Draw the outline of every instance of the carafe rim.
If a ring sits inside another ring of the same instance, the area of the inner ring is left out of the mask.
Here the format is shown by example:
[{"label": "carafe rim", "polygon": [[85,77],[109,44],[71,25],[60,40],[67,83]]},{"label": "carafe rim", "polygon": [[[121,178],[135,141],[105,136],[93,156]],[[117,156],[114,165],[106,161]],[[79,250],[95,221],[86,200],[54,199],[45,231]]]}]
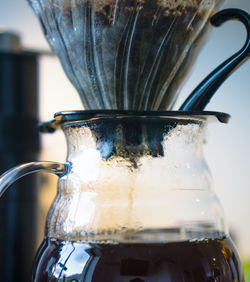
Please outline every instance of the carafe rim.
[{"label": "carafe rim", "polygon": [[121,110],[77,110],[73,111],[62,111],[55,113],[53,120],[39,124],[40,132],[53,133],[56,129],[61,128],[64,123],[69,122],[84,121],[88,121],[92,119],[107,118],[127,118],[131,117],[146,118],[182,118],[186,118],[190,119],[195,118],[200,118],[204,120],[216,120],[222,123],[228,123],[230,116],[229,114],[223,112],[209,111],[143,111]]}]

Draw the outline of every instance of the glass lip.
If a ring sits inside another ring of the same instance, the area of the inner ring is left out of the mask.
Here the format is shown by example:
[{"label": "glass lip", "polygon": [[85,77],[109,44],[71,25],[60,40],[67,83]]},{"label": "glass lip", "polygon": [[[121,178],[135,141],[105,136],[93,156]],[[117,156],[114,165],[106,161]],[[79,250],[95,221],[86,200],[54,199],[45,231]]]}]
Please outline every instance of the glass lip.
[{"label": "glass lip", "polygon": [[47,122],[40,123],[39,126],[41,132],[51,133],[62,126],[65,122],[88,121],[93,119],[110,118],[125,118],[134,117],[145,118],[149,117],[162,118],[185,118],[189,119],[196,118],[201,118],[207,120],[210,118],[214,118],[223,123],[228,123],[230,116],[229,114],[223,112],[205,111],[144,111],[122,110],[81,110],[77,111],[61,111],[54,114],[54,119]]}]

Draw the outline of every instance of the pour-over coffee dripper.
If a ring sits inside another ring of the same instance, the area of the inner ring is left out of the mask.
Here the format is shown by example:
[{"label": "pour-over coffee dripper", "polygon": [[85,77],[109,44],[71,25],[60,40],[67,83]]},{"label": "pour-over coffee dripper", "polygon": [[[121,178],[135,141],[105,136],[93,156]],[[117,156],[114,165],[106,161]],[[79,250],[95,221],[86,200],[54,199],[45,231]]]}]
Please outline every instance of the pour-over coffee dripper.
[{"label": "pour-over coffee dripper", "polygon": [[178,93],[190,69],[209,27],[208,20],[223,0],[142,0],[138,1],[134,0],[113,1],[109,0],[100,1],[74,0],[28,0],[41,22],[47,39],[55,54],[59,57],[64,70],[80,96],[85,110],[109,109],[128,110],[170,110],[175,102]]}]

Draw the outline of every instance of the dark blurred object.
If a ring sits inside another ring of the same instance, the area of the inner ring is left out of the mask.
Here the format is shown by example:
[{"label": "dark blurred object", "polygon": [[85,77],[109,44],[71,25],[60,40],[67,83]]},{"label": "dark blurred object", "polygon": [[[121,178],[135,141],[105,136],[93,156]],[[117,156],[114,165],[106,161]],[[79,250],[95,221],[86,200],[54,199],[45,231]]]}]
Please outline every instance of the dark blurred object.
[{"label": "dark blurred object", "polygon": [[[16,34],[6,32],[0,34],[0,172],[1,174],[11,167],[24,162],[37,160],[39,149],[39,134],[37,126],[38,120],[38,54],[36,53],[22,51],[19,38]],[[12,282],[25,281],[30,281],[32,265],[36,250],[37,244],[38,186],[38,177],[35,173],[19,181],[8,190],[0,200],[0,281]]]}]

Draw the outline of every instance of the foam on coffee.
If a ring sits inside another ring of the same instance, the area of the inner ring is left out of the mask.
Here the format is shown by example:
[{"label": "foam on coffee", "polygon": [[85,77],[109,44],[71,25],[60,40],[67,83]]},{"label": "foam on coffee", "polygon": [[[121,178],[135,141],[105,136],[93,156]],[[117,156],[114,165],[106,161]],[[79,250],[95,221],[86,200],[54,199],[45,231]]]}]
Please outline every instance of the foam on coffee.
[{"label": "foam on coffee", "polygon": [[[61,0],[59,5],[55,2],[46,3],[45,7],[52,9],[57,10],[58,8],[63,10],[67,14],[71,15],[73,10],[77,8],[78,5],[86,5],[86,3],[88,7],[94,7],[95,12],[102,12],[106,10],[107,6],[117,8],[123,6],[134,6],[135,4],[139,6],[151,2],[155,4],[169,12],[179,15],[183,12],[185,12],[187,8],[196,8],[198,13],[202,13],[202,11],[210,9],[215,6],[218,1],[214,0],[159,0],[153,1],[149,0],[129,1],[123,1],[119,2],[118,0],[104,0],[94,1],[90,2],[86,0],[76,0],[72,1],[68,0],[64,0],[62,3]],[[30,2],[37,14],[42,7],[38,4],[42,0],[30,0]]]},{"label": "foam on coffee", "polygon": [[[197,7],[207,8],[212,6],[219,1],[211,0],[158,0],[154,1],[146,0],[138,0],[140,1],[136,1],[136,3],[141,4],[148,2],[154,2],[158,5],[172,10],[177,9],[188,7],[199,8]],[[86,0],[76,0],[72,1],[68,0],[63,0],[65,1],[59,1],[60,5],[55,1],[45,1],[46,4],[42,6],[52,7],[56,8],[58,6],[62,7],[67,10],[67,9],[71,10],[74,6],[76,6],[82,3],[86,3],[90,6],[94,5],[95,7],[99,7],[101,8],[106,6],[107,5],[115,5],[120,4],[119,1],[107,0],[103,0],[93,1],[92,3]],[[38,4],[42,1],[38,0],[32,0],[28,1],[30,2],[33,7],[33,8],[37,10],[41,8],[41,5]],[[132,1],[120,1],[123,2],[132,3]]]}]

